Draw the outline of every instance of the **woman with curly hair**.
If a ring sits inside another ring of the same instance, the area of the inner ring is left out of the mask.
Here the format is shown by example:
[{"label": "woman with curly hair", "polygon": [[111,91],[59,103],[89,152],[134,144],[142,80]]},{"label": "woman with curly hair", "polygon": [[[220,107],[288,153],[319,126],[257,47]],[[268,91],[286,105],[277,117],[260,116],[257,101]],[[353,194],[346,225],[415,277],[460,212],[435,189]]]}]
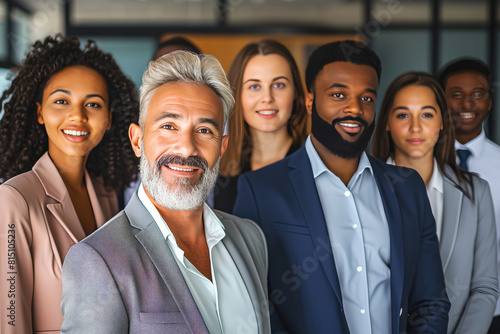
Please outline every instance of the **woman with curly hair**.
[{"label": "woman with curly hair", "polygon": [[444,93],[438,82],[430,74],[422,72],[408,72],[397,77],[388,88],[382,104],[373,139],[372,152],[376,158],[398,166],[413,168],[421,177],[425,183],[435,221],[447,293],[451,303],[447,334],[486,333],[492,320],[498,296],[496,228],[492,200],[488,183],[476,175],[462,170],[457,166],[455,148],[455,133],[450,113],[447,107]]},{"label": "woman with curly hair", "polygon": [[229,142],[228,147],[221,161],[220,176],[214,190],[214,207],[223,211],[232,212],[237,192],[237,178],[242,173],[258,169],[280,160],[297,150],[304,142],[307,136],[307,114],[305,106],[305,97],[299,71],[293,56],[285,46],[274,40],[263,40],[258,42],[250,43],[243,47],[235,57],[228,72],[228,76],[236,101],[234,109],[229,121]]},{"label": "woman with curly hair", "polygon": [[122,72],[110,54],[103,53],[91,40],[82,50],[78,38],[55,36],[35,43],[21,66],[16,71],[11,85],[0,98],[4,113],[0,125],[0,177],[4,183],[0,187],[0,268],[0,299],[1,333],[58,333],[63,319],[60,312],[62,292],[61,270],[65,256],[70,247],[94,231],[118,212],[117,193],[137,175],[137,162],[129,143],[128,134],[129,124],[137,121],[138,109],[134,85]]}]

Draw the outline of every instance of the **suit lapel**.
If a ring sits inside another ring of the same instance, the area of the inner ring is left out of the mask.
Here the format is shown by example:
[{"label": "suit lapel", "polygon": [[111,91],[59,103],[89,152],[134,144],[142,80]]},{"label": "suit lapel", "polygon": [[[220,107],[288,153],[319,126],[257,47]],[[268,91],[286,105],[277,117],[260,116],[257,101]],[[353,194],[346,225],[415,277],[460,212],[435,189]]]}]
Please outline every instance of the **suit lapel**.
[{"label": "suit lapel", "polygon": [[256,288],[261,286],[260,280],[256,272],[251,273],[248,269],[249,267],[253,267],[252,258],[246,247],[238,247],[237,244],[244,245],[244,242],[237,230],[233,228],[233,222],[229,222],[218,215],[218,217],[222,222],[227,232],[222,241],[233,260],[243,280],[251,299],[256,318],[258,324],[262,324],[259,328],[259,333],[262,333],[262,329],[263,321],[261,313],[262,307],[259,303],[259,301],[263,301],[267,299],[262,289],[257,290]]},{"label": "suit lapel", "polygon": [[[66,232],[71,239],[76,243],[84,238],[85,234],[82,227],[79,222],[77,215],[61,176],[47,153],[45,153],[34,166],[33,170],[45,190],[46,196],[50,197],[56,201],[56,203],[51,203],[46,205],[47,209],[55,217],[57,222]],[[53,221],[52,220],[48,220],[49,224]]]},{"label": "suit lapel", "polygon": [[[47,208],[52,214],[56,219],[58,224],[65,230],[68,235],[73,241],[76,244],[86,236],[81,225],[78,224],[79,220],[70,198],[68,195],[61,203],[47,204]],[[71,223],[76,222],[76,225]]]},{"label": "suit lapel", "polygon": [[302,211],[302,216],[305,220],[310,232],[315,249],[323,249],[327,251],[328,256],[325,260],[319,261],[338,299],[339,304],[342,305],[342,296],[329,237],[323,212],[317,191],[310,162],[304,145],[300,148],[296,154],[290,156],[289,167],[290,167],[289,176],[290,182],[295,192]]},{"label": "suit lapel", "polygon": [[444,177],[443,192],[444,202],[443,211],[442,228],[440,244],[440,249],[441,259],[443,267],[443,271],[445,271],[448,265],[455,246],[460,219],[460,214],[463,201],[463,193],[453,185],[451,181],[446,177]]},{"label": "suit lapel", "polygon": [[391,274],[391,309],[392,327],[393,333],[399,333],[399,317],[402,298],[404,277],[404,252],[403,241],[402,218],[399,204],[394,186],[395,183],[401,182],[401,176],[384,169],[381,166],[382,163],[369,156],[370,161],[382,200],[389,227],[390,234]]},{"label": "suit lapel", "polygon": [[146,208],[144,207],[135,193],[129,203],[125,208],[125,212],[132,226],[141,230],[135,236],[146,251],[170,292],[192,333],[209,333],[201,314],[193,298],[175,259],[166,242],[161,232]]}]

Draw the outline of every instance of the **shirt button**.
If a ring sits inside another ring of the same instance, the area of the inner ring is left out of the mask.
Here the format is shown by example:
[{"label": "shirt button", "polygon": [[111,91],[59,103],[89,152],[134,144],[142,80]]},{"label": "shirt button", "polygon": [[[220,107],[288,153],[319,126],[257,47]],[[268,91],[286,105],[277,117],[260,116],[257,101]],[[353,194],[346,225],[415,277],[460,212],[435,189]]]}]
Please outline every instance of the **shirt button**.
[{"label": "shirt button", "polygon": [[353,229],[357,229],[358,227],[358,225],[357,224],[353,224],[352,227]]},{"label": "shirt button", "polygon": [[345,197],[349,197],[351,194],[351,192],[349,191],[345,191],[344,194]]},{"label": "shirt button", "polygon": [[357,269],[358,272],[361,272],[363,268],[360,266],[358,266]]},{"label": "shirt button", "polygon": [[365,314],[366,310],[365,312],[365,309],[361,309],[360,312],[361,314]]}]

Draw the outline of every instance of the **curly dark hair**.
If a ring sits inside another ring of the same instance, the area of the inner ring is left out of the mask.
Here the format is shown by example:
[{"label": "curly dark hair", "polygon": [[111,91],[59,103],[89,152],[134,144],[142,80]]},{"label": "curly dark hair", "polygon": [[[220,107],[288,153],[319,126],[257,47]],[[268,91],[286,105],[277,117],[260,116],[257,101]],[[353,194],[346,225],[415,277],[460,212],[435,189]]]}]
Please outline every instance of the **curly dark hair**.
[{"label": "curly dark hair", "polygon": [[12,82],[9,88],[4,91],[0,99],[0,106],[3,106],[3,117],[0,122],[0,177],[3,182],[21,173],[31,170],[35,163],[48,149],[48,137],[44,125],[37,123],[37,102],[41,103],[44,89],[48,81],[53,75],[70,66],[85,66],[94,70],[103,76],[106,82],[109,96],[109,108],[112,108],[112,125],[98,145],[91,151],[86,164],[87,170],[94,175],[102,177],[106,186],[120,192],[125,185],[137,178],[138,160],[134,154],[129,141],[128,130],[130,123],[138,121],[139,107],[134,84],[121,70],[111,55],[100,50],[94,41],[89,40],[84,48],[81,48],[78,38],[58,35],[35,43],[20,67],[14,69]]}]

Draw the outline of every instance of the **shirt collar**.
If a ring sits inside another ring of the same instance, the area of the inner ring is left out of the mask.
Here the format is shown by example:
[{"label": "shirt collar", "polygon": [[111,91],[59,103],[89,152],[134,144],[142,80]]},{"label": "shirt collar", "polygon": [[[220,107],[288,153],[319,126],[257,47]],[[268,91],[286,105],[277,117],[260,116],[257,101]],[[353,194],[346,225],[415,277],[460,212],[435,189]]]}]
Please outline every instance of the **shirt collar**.
[{"label": "shirt collar", "polygon": [[[326,166],[321,159],[319,155],[313,145],[311,139],[310,134],[306,140],[305,146],[311,165],[313,173],[313,176],[315,179],[325,172],[330,173],[334,175]],[[349,185],[353,184],[367,168],[372,175],[373,173],[372,168],[367,155],[364,151],[360,158],[357,170],[349,182]]]},{"label": "shirt collar", "polygon": [[[206,203],[204,203],[203,214],[205,233],[209,250],[224,238],[225,234],[224,226],[216,215]],[[180,252],[184,253],[178,246],[173,234],[155,206],[151,201],[145,192],[143,184],[141,183],[138,190],[138,197],[149,212],[157,224],[164,238],[170,242],[174,248],[177,256]],[[177,254],[179,249],[181,251]]]},{"label": "shirt collar", "polygon": [[444,189],[444,184],[443,175],[439,169],[436,159],[434,159],[434,162],[433,173],[427,187],[428,190],[434,189],[441,193],[443,193]]},{"label": "shirt collar", "polygon": [[[433,173],[427,187],[427,191],[428,190],[435,188],[438,192],[443,193],[444,189],[444,182],[443,175],[439,169],[436,159],[434,157],[434,162]],[[386,163],[391,165],[395,165],[395,161],[390,157],[389,156]]]},{"label": "shirt collar", "polygon": [[483,152],[485,147],[486,141],[486,137],[484,129],[482,129],[481,133],[475,138],[465,144],[462,144],[457,141],[455,141],[455,149],[468,149],[473,157],[477,157],[480,156]]}]

